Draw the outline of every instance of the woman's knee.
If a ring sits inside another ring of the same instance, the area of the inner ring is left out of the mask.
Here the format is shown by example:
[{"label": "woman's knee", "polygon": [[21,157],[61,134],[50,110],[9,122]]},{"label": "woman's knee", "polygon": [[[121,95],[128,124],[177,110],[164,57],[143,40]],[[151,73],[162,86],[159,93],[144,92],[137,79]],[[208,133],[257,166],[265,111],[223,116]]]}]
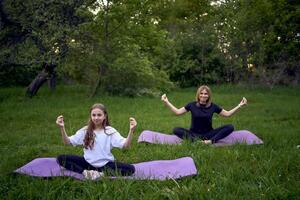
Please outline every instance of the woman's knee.
[{"label": "woman's knee", "polygon": [[230,124],[225,126],[226,127],[226,131],[227,129],[229,133],[230,131],[230,133],[234,131],[234,126]]},{"label": "woman's knee", "polygon": [[177,127],[176,127],[173,129],[173,133],[183,132],[182,131],[183,128]]},{"label": "woman's knee", "polygon": [[182,128],[177,127],[173,129],[173,134],[181,138],[183,138],[185,134],[185,130]]}]

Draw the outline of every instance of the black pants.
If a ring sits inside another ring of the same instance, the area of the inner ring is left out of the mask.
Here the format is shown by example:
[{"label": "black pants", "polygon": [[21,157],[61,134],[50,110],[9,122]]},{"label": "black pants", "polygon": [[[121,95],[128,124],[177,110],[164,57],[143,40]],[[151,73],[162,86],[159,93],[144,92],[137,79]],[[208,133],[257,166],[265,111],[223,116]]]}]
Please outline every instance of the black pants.
[{"label": "black pants", "polygon": [[62,166],[69,170],[74,171],[78,173],[82,173],[85,170],[96,170],[102,172],[102,171],[108,173],[108,175],[122,175],[124,176],[133,174],[135,172],[135,168],[133,165],[129,164],[120,163],[120,162],[109,161],[105,166],[97,168],[88,163],[84,158],[84,157],[73,155],[59,155],[57,158],[57,162]]},{"label": "black pants", "polygon": [[187,129],[181,128],[174,128],[173,130],[173,134],[174,134],[180,138],[185,139],[189,139],[192,141],[194,141],[198,139],[207,140],[211,140],[213,144],[214,143],[215,143],[219,140],[227,136],[231,133],[233,132],[234,128],[232,125],[224,125],[224,126],[214,129],[208,132],[203,134],[195,133]]}]

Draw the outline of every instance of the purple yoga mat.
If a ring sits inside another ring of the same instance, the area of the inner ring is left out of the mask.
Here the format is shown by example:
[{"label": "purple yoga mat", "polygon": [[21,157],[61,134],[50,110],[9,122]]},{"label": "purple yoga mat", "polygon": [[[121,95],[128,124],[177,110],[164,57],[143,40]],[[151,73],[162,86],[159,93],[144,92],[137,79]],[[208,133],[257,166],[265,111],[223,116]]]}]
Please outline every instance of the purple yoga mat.
[{"label": "purple yoga mat", "polygon": [[138,139],[138,142],[144,142],[156,144],[180,144],[182,141],[183,140],[175,135],[170,135],[157,132],[148,130],[144,130],[140,135]]},{"label": "purple yoga mat", "polygon": [[214,145],[218,146],[229,145],[239,143],[243,143],[248,145],[259,144],[263,144],[263,141],[254,134],[247,130],[240,130],[238,131],[233,131],[231,134],[224,138],[220,140],[216,143]]},{"label": "purple yoga mat", "polygon": [[[108,177],[112,179],[118,178],[131,179],[138,179],[143,180],[147,179],[152,180],[156,180],[177,179],[182,177],[196,175],[197,171],[194,161],[191,157],[184,157],[179,159],[171,160],[161,160],[145,162],[133,164],[136,170],[132,176],[122,177]],[[56,158],[36,158],[27,164],[14,171],[14,172],[31,176],[42,177],[46,177],[67,176],[82,180],[84,179],[83,175],[78,173],[67,170],[61,168],[56,161]]]},{"label": "purple yoga mat", "polygon": [[[263,144],[263,141],[254,134],[249,131],[245,130],[238,130],[240,131],[235,131],[226,137],[220,140],[216,143],[213,145],[218,146],[230,145],[238,143],[244,143],[249,145],[258,144]],[[156,144],[180,144],[183,140],[174,135],[170,135],[157,132],[148,130],[144,130],[140,135],[138,139],[138,142],[144,142]]]}]

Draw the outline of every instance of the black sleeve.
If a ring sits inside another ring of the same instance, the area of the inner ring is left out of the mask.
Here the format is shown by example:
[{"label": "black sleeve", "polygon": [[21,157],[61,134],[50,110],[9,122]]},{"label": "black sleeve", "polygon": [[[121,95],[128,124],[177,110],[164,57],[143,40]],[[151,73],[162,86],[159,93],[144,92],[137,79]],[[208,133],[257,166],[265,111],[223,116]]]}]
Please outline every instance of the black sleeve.
[{"label": "black sleeve", "polygon": [[191,110],[192,103],[188,103],[185,107],[186,110],[189,111]]},{"label": "black sleeve", "polygon": [[214,113],[215,111],[218,115],[222,110],[223,109],[219,106],[215,104],[213,104],[214,108]]}]

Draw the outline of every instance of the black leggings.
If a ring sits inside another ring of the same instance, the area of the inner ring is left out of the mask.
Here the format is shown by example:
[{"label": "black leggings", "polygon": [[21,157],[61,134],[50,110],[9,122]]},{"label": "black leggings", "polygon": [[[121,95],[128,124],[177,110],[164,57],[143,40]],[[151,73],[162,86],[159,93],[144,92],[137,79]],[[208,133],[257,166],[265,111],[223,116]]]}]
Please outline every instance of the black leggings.
[{"label": "black leggings", "polygon": [[172,133],[182,139],[189,139],[192,141],[194,141],[198,139],[209,140],[213,141],[212,142],[212,143],[216,143],[219,140],[227,136],[231,133],[233,132],[234,128],[232,125],[224,125],[224,126],[214,129],[204,134],[201,134],[195,133],[187,129],[181,128],[174,128]]},{"label": "black leggings", "polygon": [[101,172],[103,171],[107,173],[109,174],[107,175],[120,175],[120,174],[124,176],[133,174],[135,172],[135,168],[134,166],[130,164],[126,164],[118,162],[110,161],[104,166],[102,167],[95,167],[88,163],[84,158],[84,157],[73,155],[60,155],[57,157],[57,161],[60,165],[69,170],[81,173],[85,170],[96,170]]}]

